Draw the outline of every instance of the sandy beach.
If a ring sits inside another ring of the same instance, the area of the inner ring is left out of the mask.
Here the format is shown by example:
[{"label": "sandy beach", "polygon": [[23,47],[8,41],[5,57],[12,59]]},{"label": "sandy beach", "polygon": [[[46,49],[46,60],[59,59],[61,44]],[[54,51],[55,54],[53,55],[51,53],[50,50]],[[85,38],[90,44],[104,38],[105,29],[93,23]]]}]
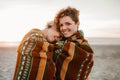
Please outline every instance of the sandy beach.
[{"label": "sandy beach", "polygon": [[[92,46],[94,53],[94,60],[95,62],[92,70],[89,77],[89,80],[120,80],[120,45],[106,44],[105,45],[101,44],[92,44]],[[16,49],[18,47],[14,46],[11,46],[13,47],[9,46],[8,47],[6,46],[1,46],[0,49],[0,56],[1,54],[0,59],[0,80],[12,80],[13,75],[15,66],[16,58],[17,54]]]},{"label": "sandy beach", "polygon": [[0,56],[1,54],[0,59],[0,80],[12,80],[12,78],[14,70],[16,59],[17,54],[16,51],[16,47],[0,47]]},{"label": "sandy beach", "polygon": [[120,80],[120,45],[93,45],[92,48],[93,46],[94,54],[94,62],[95,60],[94,65],[92,71],[89,77],[89,80]]}]

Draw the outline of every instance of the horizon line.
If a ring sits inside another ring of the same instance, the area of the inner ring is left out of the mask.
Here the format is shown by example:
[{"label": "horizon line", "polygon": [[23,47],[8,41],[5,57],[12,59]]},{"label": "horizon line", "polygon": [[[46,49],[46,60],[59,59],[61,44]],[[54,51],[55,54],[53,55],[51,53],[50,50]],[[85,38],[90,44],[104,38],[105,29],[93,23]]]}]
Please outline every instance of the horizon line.
[{"label": "horizon line", "polygon": [[[85,39],[120,39],[120,37],[85,37]],[[19,41],[5,41],[7,40],[3,41],[4,40],[0,41],[0,43],[17,43],[21,42],[21,40]]]}]

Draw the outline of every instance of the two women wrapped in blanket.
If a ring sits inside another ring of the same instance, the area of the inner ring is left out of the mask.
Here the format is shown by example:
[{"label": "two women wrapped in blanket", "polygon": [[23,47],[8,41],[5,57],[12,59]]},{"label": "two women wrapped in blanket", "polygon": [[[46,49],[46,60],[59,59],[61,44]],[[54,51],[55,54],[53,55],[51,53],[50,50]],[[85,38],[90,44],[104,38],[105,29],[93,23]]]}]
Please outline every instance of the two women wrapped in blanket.
[{"label": "two women wrapped in blanket", "polygon": [[[15,71],[14,75],[13,80],[55,80],[87,80],[93,66],[94,61],[93,58],[93,51],[88,42],[84,37],[83,35],[84,35],[82,31],[78,29],[80,23],[79,20],[79,12],[76,8],[68,7],[60,10],[55,17],[54,22],[54,28],[52,27],[56,33],[51,35],[52,32],[53,34],[53,30],[51,33],[48,29],[42,31],[37,29],[32,30],[27,34],[25,36],[21,42],[18,48],[18,53]],[[60,34],[62,37],[62,39],[60,39]],[[52,40],[54,41],[49,41]],[[55,44],[50,44],[53,43]]]}]

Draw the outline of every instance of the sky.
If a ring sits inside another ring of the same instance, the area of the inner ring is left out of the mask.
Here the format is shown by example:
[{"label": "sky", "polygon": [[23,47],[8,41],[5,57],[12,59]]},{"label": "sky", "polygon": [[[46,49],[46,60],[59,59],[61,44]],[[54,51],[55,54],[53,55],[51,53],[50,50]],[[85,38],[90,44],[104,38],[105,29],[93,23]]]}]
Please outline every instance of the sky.
[{"label": "sky", "polygon": [[70,6],[74,7],[80,11],[80,17],[79,15],[80,20],[80,24],[79,29],[82,29],[84,32],[85,37],[96,38],[96,37],[99,38],[120,38],[120,0],[0,0],[0,41],[13,42],[21,41],[21,40],[23,37],[30,29],[35,28],[44,29],[45,26],[47,22],[54,19],[54,17],[59,10],[68,6]]}]

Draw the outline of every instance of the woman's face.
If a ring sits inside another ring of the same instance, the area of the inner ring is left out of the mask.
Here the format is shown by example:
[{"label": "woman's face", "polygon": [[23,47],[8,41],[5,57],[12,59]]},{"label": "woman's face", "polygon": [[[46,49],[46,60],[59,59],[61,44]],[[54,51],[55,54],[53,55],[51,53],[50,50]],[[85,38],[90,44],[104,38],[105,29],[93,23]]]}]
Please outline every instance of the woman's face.
[{"label": "woman's face", "polygon": [[72,17],[66,16],[63,17],[59,19],[60,23],[60,31],[63,35],[65,38],[69,38],[70,37],[77,32],[78,26],[79,26],[79,22],[75,23],[71,18]]},{"label": "woman's face", "polygon": [[47,37],[48,42],[53,43],[54,43],[60,40],[60,34],[56,29],[52,28],[50,28],[49,30],[48,28],[48,33],[46,39]]}]

